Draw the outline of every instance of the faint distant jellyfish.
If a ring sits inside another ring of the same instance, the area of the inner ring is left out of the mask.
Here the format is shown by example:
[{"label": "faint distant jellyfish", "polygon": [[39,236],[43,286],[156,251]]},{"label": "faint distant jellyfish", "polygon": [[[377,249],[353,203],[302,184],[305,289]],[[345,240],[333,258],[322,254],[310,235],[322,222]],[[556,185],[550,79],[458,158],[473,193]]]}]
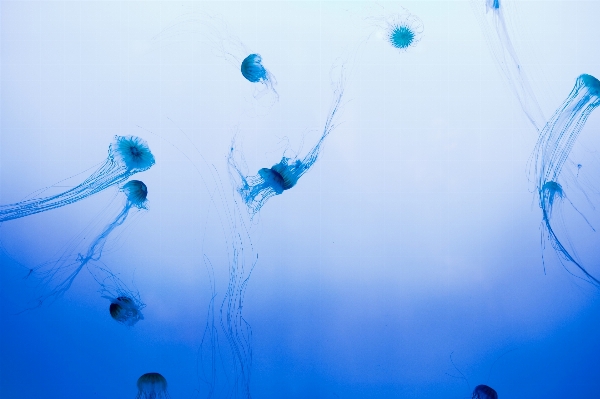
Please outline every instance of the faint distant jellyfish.
[{"label": "faint distant jellyfish", "polygon": [[138,321],[144,319],[139,306],[134,299],[124,296],[121,297],[113,298],[109,307],[109,311],[112,318],[116,321],[127,326],[132,326],[138,322]]},{"label": "faint distant jellyfish", "polygon": [[523,69],[511,40],[505,19],[504,8],[499,0],[470,0],[476,16],[479,20],[480,24],[493,56],[507,81],[513,94],[516,96],[526,116],[535,128],[539,131],[543,128],[546,120],[530,85],[528,77]]},{"label": "faint distant jellyfish", "polygon": [[498,395],[496,391],[492,388],[486,385],[479,385],[475,387],[475,388],[472,395],[472,399],[498,399]]},{"label": "faint distant jellyfish", "polygon": [[[543,224],[553,248],[561,258],[576,265],[589,281],[600,286],[600,281],[589,273],[581,263],[576,260],[572,252],[558,238],[552,223],[552,213],[556,200],[568,199],[562,185],[558,183],[565,162],[568,158],[573,147],[591,112],[600,105],[600,83],[597,79],[590,75],[583,74],[578,77],[574,87],[567,98],[546,124],[541,132],[534,151],[531,158],[533,178],[536,182],[539,199],[539,204],[543,214]],[[569,200],[570,204],[592,230],[595,231],[584,215]]]},{"label": "faint distant jellyfish", "polygon": [[84,199],[109,187],[124,181],[134,174],[148,169],[156,162],[147,144],[143,139],[133,136],[115,136],[114,142],[109,146],[108,157],[98,169],[82,183],[69,190],[59,194],[41,198],[29,199],[16,203],[0,206],[0,222],[3,222],[58,208]]},{"label": "faint distant jellyfish", "polygon": [[267,200],[273,196],[282,194],[286,190],[294,187],[302,175],[306,173],[318,159],[324,139],[335,129],[334,119],[339,110],[344,90],[343,83],[343,70],[342,75],[334,90],[334,100],[324,127],[321,137],[315,146],[301,159],[283,156],[279,162],[270,168],[261,168],[256,176],[248,176],[243,173],[240,166],[235,159],[235,137],[232,143],[228,159],[231,175],[237,190],[247,207],[252,218],[260,210]]},{"label": "faint distant jellyfish", "polygon": [[135,399],[166,399],[170,398],[167,389],[167,381],[161,374],[154,372],[143,374],[137,381],[138,393]]},{"label": "faint distant jellyfish", "polygon": [[[108,224],[102,231],[92,242],[85,254],[78,254],[75,262],[68,263],[65,258],[61,258],[55,267],[52,268],[48,271],[40,272],[46,285],[58,280],[58,282],[50,293],[42,296],[38,299],[38,306],[50,298],[56,298],[63,294],[68,290],[79,273],[90,261],[99,261],[101,257],[103,249],[108,237],[117,227],[122,225],[126,221],[131,209],[146,209],[148,192],[147,187],[144,183],[138,180],[132,180],[123,185],[121,190],[126,196],[126,201],[124,207],[111,223]],[[109,279],[113,279],[117,278],[107,269],[102,269]],[[102,284],[100,280],[96,278],[97,281]]]}]

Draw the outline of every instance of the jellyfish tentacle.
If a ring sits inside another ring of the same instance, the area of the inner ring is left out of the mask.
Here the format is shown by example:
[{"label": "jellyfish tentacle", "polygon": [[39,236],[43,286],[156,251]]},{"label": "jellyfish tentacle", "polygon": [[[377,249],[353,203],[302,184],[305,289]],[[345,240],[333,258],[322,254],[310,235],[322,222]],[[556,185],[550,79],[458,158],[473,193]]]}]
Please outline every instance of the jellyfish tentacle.
[{"label": "jellyfish tentacle", "polygon": [[148,169],[155,163],[155,159],[145,141],[138,137],[132,136],[115,136],[115,140],[109,147],[109,154],[107,159],[95,172],[76,187],[59,194],[47,197],[30,199],[15,203],[0,206],[0,223],[11,220],[58,208],[84,199],[128,179],[131,175]]},{"label": "jellyfish tentacle", "polygon": [[504,8],[500,0],[471,0],[472,7],[482,29],[488,45],[497,64],[506,79],[513,94],[517,99],[526,117],[537,131],[541,131],[544,126],[546,119],[533,90],[530,85],[528,76],[522,66],[510,36],[505,17]]},{"label": "jellyfish tentacle", "polygon": [[237,191],[246,205],[252,218],[258,213],[267,200],[275,195],[279,195],[295,186],[300,178],[312,167],[319,157],[324,141],[337,126],[334,121],[339,113],[344,92],[345,74],[344,66],[342,67],[339,78],[334,87],[334,98],[324,126],[322,135],[318,141],[301,160],[297,156],[291,158],[284,155],[278,163],[269,168],[261,168],[255,176],[249,176],[242,172],[242,167],[236,160],[236,146],[235,136],[232,140],[228,157],[228,163],[231,177],[234,182]]},{"label": "jellyfish tentacle", "polygon": [[[120,191],[124,192],[127,198],[124,206],[112,221],[97,235],[89,246],[85,254],[79,253],[73,263],[65,264],[68,257],[61,257],[51,270],[45,272],[41,272],[44,286],[49,285],[56,280],[60,280],[49,293],[46,293],[38,297],[35,302],[38,306],[50,299],[54,300],[61,296],[68,291],[72,284],[83,268],[91,262],[96,262],[100,260],[106,243],[108,238],[115,229],[125,223],[132,208],[141,209],[146,209],[148,191],[146,186],[143,182],[136,180],[131,180],[122,187]],[[74,266],[74,269],[63,276],[64,271]]]},{"label": "jellyfish tentacle", "polygon": [[[600,81],[591,75],[583,74],[577,78],[574,86],[570,93],[543,128],[530,158],[530,171],[532,178],[536,183],[543,220],[542,233],[549,241],[561,260],[576,266],[588,282],[600,287],[600,280],[592,275],[576,257],[572,248],[568,248],[559,238],[555,228],[552,223],[554,208],[566,198],[571,206],[583,219],[593,232],[597,231],[587,218],[566,195],[564,188],[559,182],[563,168],[588,118],[593,110],[600,106]],[[590,199],[584,191],[584,196],[589,203]]]}]

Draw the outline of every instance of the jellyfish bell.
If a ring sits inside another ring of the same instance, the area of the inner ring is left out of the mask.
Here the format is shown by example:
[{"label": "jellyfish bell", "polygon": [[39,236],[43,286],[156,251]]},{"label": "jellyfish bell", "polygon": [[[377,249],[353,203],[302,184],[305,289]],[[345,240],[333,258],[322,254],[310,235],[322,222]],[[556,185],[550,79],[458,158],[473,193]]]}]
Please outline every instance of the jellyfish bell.
[{"label": "jellyfish bell", "polygon": [[109,311],[112,318],[116,321],[130,327],[136,324],[139,320],[143,320],[144,318],[141,312],[141,307],[139,301],[127,296],[120,296],[116,298],[112,298],[106,297],[111,303],[109,307]]},{"label": "jellyfish bell", "polygon": [[563,199],[564,193],[562,187],[559,183],[552,181],[548,181],[542,186],[540,194],[540,198],[542,202],[541,207],[550,214],[553,205],[556,198]]},{"label": "jellyfish bell", "polygon": [[591,96],[592,95],[598,97],[600,97],[600,81],[593,76],[588,74],[583,74],[579,76],[579,78],[589,91]]},{"label": "jellyfish bell", "polygon": [[376,28],[377,36],[384,39],[394,48],[400,52],[404,52],[418,44],[422,38],[424,27],[423,23],[419,17],[402,8],[401,12],[372,17],[368,19]]},{"label": "jellyfish bell", "polygon": [[268,79],[268,72],[262,64],[262,57],[258,54],[250,54],[242,61],[241,66],[241,73],[247,80],[251,82],[256,83],[264,81]]},{"label": "jellyfish bell", "polygon": [[486,8],[489,12],[490,9],[497,10],[500,8],[500,0],[486,0]]},{"label": "jellyfish bell", "polygon": [[151,372],[142,375],[137,381],[138,394],[135,399],[166,399],[170,398],[167,389],[167,380],[160,374],[155,372]]},{"label": "jellyfish bell", "polygon": [[472,395],[472,399],[498,399],[498,395],[496,391],[492,388],[486,385],[482,385],[475,386],[475,388]]},{"label": "jellyfish bell", "polygon": [[134,136],[117,136],[109,151],[114,154],[117,159],[122,162],[128,171],[135,173],[147,170],[155,164],[155,159],[146,142],[141,138]]},{"label": "jellyfish bell", "polygon": [[131,205],[136,207],[140,209],[146,209],[147,200],[147,196],[148,192],[146,184],[141,181],[137,180],[129,180],[121,189],[125,194],[127,198],[127,201],[131,203]]}]

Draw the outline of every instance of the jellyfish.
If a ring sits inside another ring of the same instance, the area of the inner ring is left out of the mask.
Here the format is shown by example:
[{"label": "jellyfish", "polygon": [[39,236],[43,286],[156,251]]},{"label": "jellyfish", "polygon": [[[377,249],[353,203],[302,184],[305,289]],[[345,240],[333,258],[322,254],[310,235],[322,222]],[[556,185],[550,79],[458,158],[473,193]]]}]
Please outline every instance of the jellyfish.
[{"label": "jellyfish", "polygon": [[537,131],[541,131],[546,121],[537,99],[530,85],[529,80],[518,57],[510,36],[505,19],[505,8],[501,0],[471,0],[472,7],[478,19],[493,56],[527,118]]},{"label": "jellyfish", "polygon": [[265,66],[261,55],[248,49],[236,34],[232,32],[228,24],[223,17],[218,14],[204,12],[198,13],[193,12],[185,15],[183,19],[175,21],[168,27],[155,36],[154,41],[167,43],[172,37],[185,36],[198,32],[200,41],[208,46],[216,57],[223,59],[241,73],[242,77],[251,84],[252,104],[256,112],[263,113],[269,110],[279,99],[279,95],[276,89],[277,81],[275,77]]},{"label": "jellyfish", "polygon": [[[79,253],[73,261],[70,253],[65,254],[49,268],[45,264],[33,269],[33,273],[42,279],[42,288],[53,287],[50,291],[43,294],[36,299],[34,307],[40,306],[49,299],[53,300],[63,295],[70,287],[82,269],[89,264],[100,261],[104,247],[109,236],[116,228],[124,224],[132,209],[141,210],[147,210],[147,186],[139,180],[131,180],[122,186],[121,191],[126,195],[126,200],[122,209],[112,221],[97,235],[88,248],[85,254]],[[107,281],[112,281],[116,294],[104,295],[109,300],[122,308],[125,312],[130,311],[132,307],[142,308],[143,304],[138,300],[134,301],[136,295],[125,289],[116,276],[107,268],[98,267],[97,271],[104,276],[100,277],[91,272],[98,283],[107,291]],[[129,321],[123,324],[132,325],[141,318],[141,313],[133,323]],[[119,299],[127,296],[129,303],[124,299]]]},{"label": "jellyfish", "polygon": [[367,19],[370,25],[376,27],[376,36],[383,36],[386,42],[399,52],[402,53],[417,45],[422,38],[424,27],[423,23],[419,17],[402,8],[400,12],[371,17]]},{"label": "jellyfish", "polygon": [[142,375],[137,381],[138,393],[135,399],[166,399],[170,398],[167,389],[167,380],[159,373],[154,372],[150,372]]},{"label": "jellyfish", "polygon": [[482,385],[475,386],[475,388],[472,395],[472,399],[498,399],[498,395],[496,391],[492,388],[486,385]]},{"label": "jellyfish", "polygon": [[241,66],[241,71],[243,76],[249,81],[253,83],[262,83],[266,85],[271,85],[274,79],[267,69],[262,65],[262,57],[258,54],[250,54],[242,61]]},{"label": "jellyfish", "polygon": [[[563,175],[563,168],[591,112],[600,105],[600,81],[590,75],[584,74],[578,77],[574,87],[567,98],[543,128],[530,159],[530,167],[536,186],[543,217],[542,226],[542,234],[547,236],[553,247],[561,259],[576,266],[588,281],[600,287],[600,281],[590,273],[586,269],[576,257],[572,249],[568,249],[568,245],[559,239],[553,221],[553,211],[558,203],[568,203],[594,233],[595,229],[588,219],[568,197],[565,191],[566,184],[572,190],[580,189],[586,201],[591,202],[589,197],[577,182],[581,163],[570,161],[571,165],[577,165],[577,175],[571,172]],[[562,228],[565,222],[560,218]]]},{"label": "jellyfish", "polygon": [[0,223],[15,219],[58,208],[82,200],[107,188],[124,181],[134,174],[148,169],[156,162],[147,144],[143,139],[133,136],[115,136],[114,142],[109,146],[108,157],[96,171],[83,182],[71,189],[62,193],[42,198],[27,199],[21,202],[0,206]]},{"label": "jellyfish", "polygon": [[143,319],[139,303],[132,298],[125,296],[120,296],[116,298],[110,298],[109,312],[111,317],[116,321],[127,326],[134,326],[139,320]]},{"label": "jellyfish", "polygon": [[342,67],[340,80],[334,85],[334,99],[324,126],[323,132],[319,140],[303,158],[283,156],[279,162],[271,167],[260,169],[256,175],[252,176],[245,175],[239,163],[236,159],[236,153],[235,136],[230,147],[228,159],[230,170],[230,175],[237,191],[246,205],[252,218],[259,211],[269,198],[279,195],[295,186],[300,178],[311,168],[318,158],[325,139],[337,126],[334,122],[339,111],[344,89],[344,72]]}]

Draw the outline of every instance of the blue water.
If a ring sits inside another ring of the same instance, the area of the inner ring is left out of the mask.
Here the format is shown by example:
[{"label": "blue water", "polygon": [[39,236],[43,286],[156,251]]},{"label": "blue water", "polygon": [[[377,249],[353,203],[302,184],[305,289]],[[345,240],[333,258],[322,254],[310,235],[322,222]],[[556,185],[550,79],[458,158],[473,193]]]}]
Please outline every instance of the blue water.
[{"label": "blue water", "polygon": [[[0,399],[67,398],[202,398],[471,398],[477,385],[493,388],[499,398],[594,398],[600,390],[600,290],[589,276],[600,277],[600,113],[589,91],[573,102],[568,97],[582,73],[600,78],[597,25],[599,2],[544,2],[474,0],[395,2],[0,2],[0,205],[25,204],[27,213],[0,223]],[[101,169],[114,136],[140,136],[150,147],[156,163],[130,177],[147,185],[147,202],[119,218],[129,205],[122,190],[128,176],[78,199],[38,213],[31,199],[61,196]],[[244,57],[259,53],[272,81],[248,81],[240,71]],[[390,42],[390,30],[398,23],[415,31],[415,40],[401,49]],[[240,178],[273,192],[267,197],[244,198]],[[82,266],[65,291],[60,289],[71,265]],[[554,190],[551,198],[538,188],[550,181]],[[544,165],[561,163],[546,180]],[[292,160],[308,166],[293,175]],[[262,168],[280,174],[264,178]],[[343,69],[343,97],[338,93]],[[486,387],[477,394],[493,397]],[[108,311],[117,302],[120,313]]]}]

